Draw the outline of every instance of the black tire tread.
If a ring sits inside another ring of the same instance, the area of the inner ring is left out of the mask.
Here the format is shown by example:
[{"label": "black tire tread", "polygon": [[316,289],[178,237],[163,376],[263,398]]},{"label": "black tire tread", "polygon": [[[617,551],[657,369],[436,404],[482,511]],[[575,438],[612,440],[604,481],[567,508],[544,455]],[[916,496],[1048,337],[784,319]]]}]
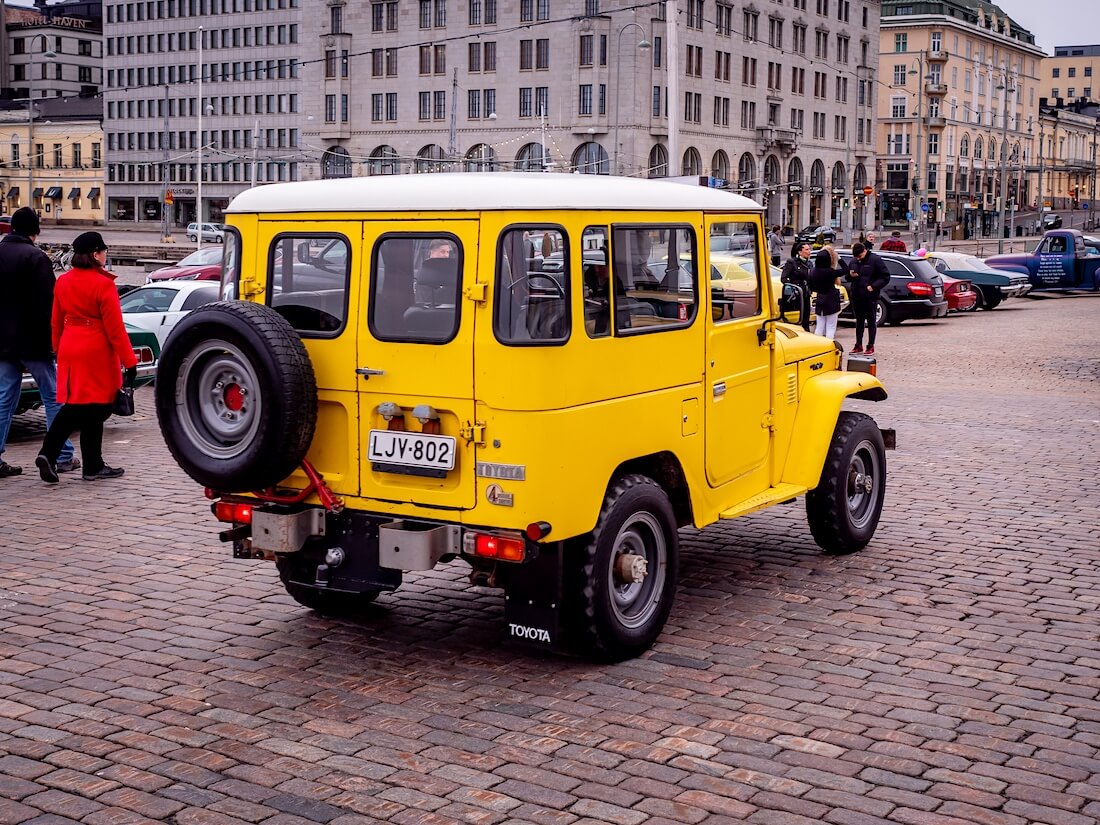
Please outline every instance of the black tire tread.
[{"label": "black tire tread", "polygon": [[[636,655],[641,651],[633,649],[625,649],[609,643],[603,636],[596,610],[597,599],[601,596],[596,591],[595,583],[598,543],[607,522],[614,511],[615,504],[631,490],[642,487],[651,488],[667,499],[667,495],[662,487],[651,478],[640,474],[629,474],[617,478],[608,489],[595,526],[581,552],[583,560],[580,569],[583,584],[581,588],[582,599],[581,626],[576,629],[578,634],[595,658],[607,660],[619,660]],[[673,532],[668,537],[671,568],[676,564],[678,536],[674,528],[676,518],[672,517]],[[669,570],[671,586],[675,587],[676,581],[675,570]],[[669,515],[673,511],[669,503]]]},{"label": "black tire tread", "polygon": [[840,466],[846,446],[857,429],[867,424],[877,429],[874,420],[869,416],[862,413],[843,411],[839,416],[826,456],[818,486],[808,492],[805,499],[808,523],[815,542],[825,551],[833,553],[849,553],[861,549],[866,543],[857,547],[851,546],[841,527],[847,518],[847,513],[842,511],[842,497],[836,487],[843,477]]},{"label": "black tire tread", "polygon": [[[240,301],[224,301],[204,305],[185,317],[171,335],[161,356],[156,393],[157,411],[162,433],[174,459],[194,481],[225,492],[258,490],[276,484],[298,467],[305,456],[315,434],[317,411],[317,393],[315,376],[309,356],[296,330],[276,311],[264,305]],[[227,337],[247,338],[219,317],[243,320],[254,337],[248,344],[267,348],[278,376],[278,390],[273,412],[262,419],[255,438],[266,446],[253,465],[223,477],[195,466],[174,425],[175,396],[178,373],[184,353],[172,345],[197,327],[221,326],[227,330]]]}]

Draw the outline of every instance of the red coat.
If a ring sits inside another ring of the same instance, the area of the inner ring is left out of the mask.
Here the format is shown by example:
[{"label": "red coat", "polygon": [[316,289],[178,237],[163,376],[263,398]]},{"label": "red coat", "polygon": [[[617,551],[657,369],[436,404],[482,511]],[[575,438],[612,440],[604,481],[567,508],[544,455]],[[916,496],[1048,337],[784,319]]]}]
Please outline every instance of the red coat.
[{"label": "red coat", "polygon": [[55,286],[52,314],[53,345],[57,355],[57,399],[60,403],[83,404],[111,404],[122,384],[121,368],[136,366],[137,360],[123,322],[118,294],[113,282],[114,276],[98,270],[75,268],[60,276]]},{"label": "red coat", "polygon": [[884,251],[907,253],[907,248],[904,242],[899,238],[890,236],[880,244],[880,249]]}]

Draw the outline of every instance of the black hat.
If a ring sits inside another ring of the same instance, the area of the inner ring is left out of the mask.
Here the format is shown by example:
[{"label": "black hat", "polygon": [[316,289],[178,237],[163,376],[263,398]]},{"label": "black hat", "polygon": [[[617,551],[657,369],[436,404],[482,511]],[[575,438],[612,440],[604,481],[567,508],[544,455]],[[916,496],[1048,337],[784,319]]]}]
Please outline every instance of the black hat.
[{"label": "black hat", "polygon": [[13,232],[27,237],[40,235],[40,221],[36,211],[28,207],[21,207],[14,212],[11,219],[11,228]]},{"label": "black hat", "polygon": [[72,241],[72,249],[74,253],[81,254],[91,254],[108,248],[100,233],[93,231],[89,231],[79,235]]},{"label": "black hat", "polygon": [[832,257],[828,249],[823,248],[818,253],[815,260],[815,267],[823,269],[828,269],[832,267]]}]

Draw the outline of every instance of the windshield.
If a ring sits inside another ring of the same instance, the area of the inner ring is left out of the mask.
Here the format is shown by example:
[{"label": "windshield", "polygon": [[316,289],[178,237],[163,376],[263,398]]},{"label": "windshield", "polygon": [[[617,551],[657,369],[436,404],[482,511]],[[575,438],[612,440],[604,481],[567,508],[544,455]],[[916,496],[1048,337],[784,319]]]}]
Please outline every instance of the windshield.
[{"label": "windshield", "polygon": [[993,268],[977,257],[968,255],[963,255],[960,259],[963,265],[959,268],[974,271],[991,271]]},{"label": "windshield", "polygon": [[222,258],[222,249],[216,245],[212,247],[206,247],[190,254],[178,262],[177,266],[184,267],[190,267],[214,265],[220,263]]}]

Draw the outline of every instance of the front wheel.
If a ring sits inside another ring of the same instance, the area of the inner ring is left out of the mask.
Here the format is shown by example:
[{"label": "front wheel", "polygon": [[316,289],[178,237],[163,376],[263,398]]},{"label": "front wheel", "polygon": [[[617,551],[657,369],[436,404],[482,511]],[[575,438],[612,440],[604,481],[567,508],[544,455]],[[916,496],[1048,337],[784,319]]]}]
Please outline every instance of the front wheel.
[{"label": "front wheel", "polygon": [[858,551],[869,543],[878,525],[885,496],[886,466],[884,442],[880,431],[871,417],[860,413],[842,412],[839,416],[818,486],[806,494],[806,507],[809,526],[816,543],[826,551],[840,554]]},{"label": "front wheel", "polygon": [[655,481],[642,475],[628,475],[616,481],[607,492],[595,529],[575,560],[580,577],[576,627],[581,644],[603,659],[618,661],[639,655],[651,646],[660,633],[671,610],[677,585],[678,537],[675,517],[667,494]]},{"label": "front wheel", "polygon": [[985,304],[985,308],[989,310],[993,310],[1000,304],[1003,299],[1000,294],[991,294]]},{"label": "front wheel", "polygon": [[193,234],[189,234],[188,236],[188,240],[192,242],[196,242],[197,240],[197,236]]}]

